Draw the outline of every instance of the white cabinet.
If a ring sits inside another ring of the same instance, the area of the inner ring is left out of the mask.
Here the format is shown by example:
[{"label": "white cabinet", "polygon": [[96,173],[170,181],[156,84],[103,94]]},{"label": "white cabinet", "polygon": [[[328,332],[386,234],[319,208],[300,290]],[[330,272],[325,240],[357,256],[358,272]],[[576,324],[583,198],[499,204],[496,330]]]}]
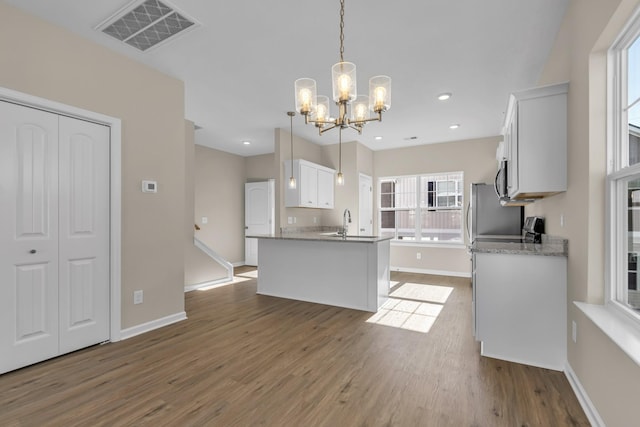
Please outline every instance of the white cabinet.
[{"label": "white cabinet", "polygon": [[310,162],[301,159],[293,160],[293,175],[296,180],[296,188],[292,189],[288,186],[289,178],[291,175],[291,161],[284,161],[285,169],[285,207],[303,207],[329,209],[333,209],[334,205],[334,178],[335,170]]},{"label": "white cabinet", "polygon": [[537,199],[567,190],[567,102],[568,82],[515,93],[510,96],[503,132],[505,144],[505,156],[508,161],[507,178],[508,196],[513,199]]},{"label": "white cabinet", "polygon": [[481,341],[481,355],[556,370],[563,370],[566,357],[566,257],[499,253],[473,253],[473,316],[476,340]]},{"label": "white cabinet", "polygon": [[318,194],[317,192],[318,207],[321,208],[332,209],[334,206],[334,176],[335,172],[332,170],[328,170],[324,168],[317,170],[317,182]]}]

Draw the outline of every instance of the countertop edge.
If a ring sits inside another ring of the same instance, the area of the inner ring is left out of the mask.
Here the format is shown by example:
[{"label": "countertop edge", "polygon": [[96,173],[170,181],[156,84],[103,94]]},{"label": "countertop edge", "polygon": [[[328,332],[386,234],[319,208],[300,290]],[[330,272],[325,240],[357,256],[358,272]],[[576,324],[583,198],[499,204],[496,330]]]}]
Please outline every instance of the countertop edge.
[{"label": "countertop edge", "polygon": [[323,235],[319,233],[284,233],[282,234],[267,234],[245,235],[246,238],[268,239],[279,240],[313,241],[324,242],[347,243],[375,243],[392,239],[391,236],[362,237],[358,236],[347,236],[346,238],[327,235]]}]

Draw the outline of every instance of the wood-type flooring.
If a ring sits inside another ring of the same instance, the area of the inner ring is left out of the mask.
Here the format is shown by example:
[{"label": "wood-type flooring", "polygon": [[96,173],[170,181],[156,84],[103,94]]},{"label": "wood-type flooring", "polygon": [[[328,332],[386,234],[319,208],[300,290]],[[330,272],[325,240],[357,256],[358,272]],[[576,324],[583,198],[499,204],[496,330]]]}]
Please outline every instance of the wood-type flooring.
[{"label": "wood-type flooring", "polygon": [[[235,274],[250,276],[246,281],[206,291],[194,291],[186,294],[187,320],[119,342],[96,346],[0,376],[0,426],[330,426],[589,426],[587,420],[563,373],[481,357],[471,331],[471,289],[468,279],[401,273],[391,273],[397,289],[405,283],[424,284],[453,288],[445,303],[429,301],[427,313],[436,317],[427,333],[367,322],[372,313],[256,295],[256,281],[250,268],[239,268]],[[414,292],[404,299],[402,307],[422,304],[419,286],[412,285]]]}]

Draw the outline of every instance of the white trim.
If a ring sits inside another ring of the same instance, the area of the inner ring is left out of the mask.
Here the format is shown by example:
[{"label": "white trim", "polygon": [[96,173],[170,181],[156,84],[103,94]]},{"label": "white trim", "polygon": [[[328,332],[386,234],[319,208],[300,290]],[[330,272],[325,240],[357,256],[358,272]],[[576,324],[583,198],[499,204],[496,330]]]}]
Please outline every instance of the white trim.
[{"label": "white trim", "polygon": [[121,206],[121,123],[120,119],[39,97],[5,88],[0,87],[0,100],[6,101],[25,106],[105,125],[110,128],[110,341],[115,342],[121,340]]},{"label": "white trim", "polygon": [[229,283],[233,282],[233,278],[231,281],[228,277],[224,277],[224,278],[214,280],[191,285],[185,286],[185,290],[184,288],[185,293],[189,292],[203,288],[208,288],[217,285],[222,284]]},{"label": "white trim", "polygon": [[590,304],[574,301],[575,305],[608,337],[633,361],[640,367],[640,329],[637,322],[629,316],[623,314],[609,305],[604,305]]},{"label": "white trim", "polygon": [[605,424],[589,397],[569,363],[567,361],[564,371],[565,375],[590,423],[594,427],[605,427]]},{"label": "white trim", "polygon": [[130,338],[175,323],[187,319],[186,312],[182,311],[162,318],[157,319],[122,330],[120,336],[122,340]]},{"label": "white trim", "polygon": [[194,245],[215,261],[225,268],[227,271],[227,279],[232,282],[234,273],[233,269],[233,265],[216,252],[203,242],[196,237],[194,237]]},{"label": "white trim", "polygon": [[391,266],[390,269],[392,271],[412,273],[426,274],[446,276],[456,277],[471,278],[471,273],[467,272],[458,272],[442,270],[425,269],[413,268],[401,267]]}]

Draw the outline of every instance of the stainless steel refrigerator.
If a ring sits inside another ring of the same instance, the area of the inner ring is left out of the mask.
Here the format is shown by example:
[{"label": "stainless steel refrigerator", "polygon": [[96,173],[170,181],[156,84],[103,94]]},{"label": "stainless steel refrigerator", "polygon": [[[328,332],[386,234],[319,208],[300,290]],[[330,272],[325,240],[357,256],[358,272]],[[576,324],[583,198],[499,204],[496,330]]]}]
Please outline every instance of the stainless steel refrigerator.
[{"label": "stainless steel refrigerator", "polygon": [[513,236],[522,234],[522,230],[524,218],[524,208],[521,206],[501,206],[500,202],[493,185],[481,183],[473,183],[471,186],[470,198],[467,209],[467,228],[469,240],[472,243],[476,236]]}]

